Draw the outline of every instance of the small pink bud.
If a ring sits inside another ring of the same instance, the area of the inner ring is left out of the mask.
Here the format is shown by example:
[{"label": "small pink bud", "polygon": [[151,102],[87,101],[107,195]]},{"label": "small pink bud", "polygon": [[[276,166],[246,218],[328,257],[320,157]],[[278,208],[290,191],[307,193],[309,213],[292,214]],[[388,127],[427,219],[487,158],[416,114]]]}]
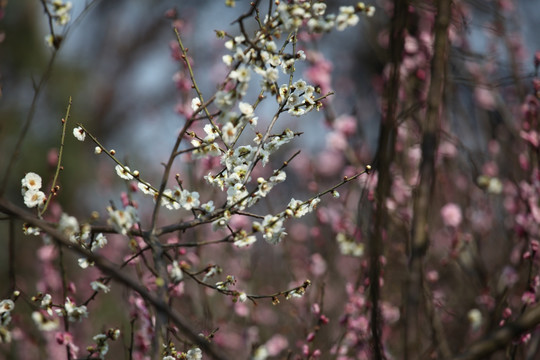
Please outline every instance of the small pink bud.
[{"label": "small pink bud", "polygon": [[540,245],[538,240],[532,240],[531,243],[531,248],[532,252],[536,253],[537,252],[538,252],[539,245]]},{"label": "small pink bud", "polygon": [[131,203],[129,203],[129,198],[127,194],[128,193],[122,192],[121,194],[121,198],[122,204],[125,208],[127,206]]},{"label": "small pink bud", "polygon": [[320,323],[323,324],[328,324],[330,320],[329,319],[329,318],[324,315],[321,315],[319,319]]},{"label": "small pink bud", "polygon": [[50,150],[49,151],[47,155],[47,161],[50,167],[56,167],[58,162],[58,150],[55,148],[54,148]]},{"label": "small pink bud", "polygon": [[177,13],[176,9],[172,8],[170,9],[168,9],[165,13],[165,17],[169,19],[176,19],[177,17]]}]

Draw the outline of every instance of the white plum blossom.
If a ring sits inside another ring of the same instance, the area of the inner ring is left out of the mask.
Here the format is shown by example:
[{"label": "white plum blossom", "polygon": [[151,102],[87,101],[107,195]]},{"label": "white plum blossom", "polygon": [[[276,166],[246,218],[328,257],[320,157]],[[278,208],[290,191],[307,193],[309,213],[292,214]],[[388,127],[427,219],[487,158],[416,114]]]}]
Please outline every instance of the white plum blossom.
[{"label": "white plum blossom", "polygon": [[69,12],[72,8],[72,2],[68,1],[64,3],[62,0],[53,0],[51,4],[52,8],[51,14],[57,24],[61,26],[65,25],[70,21],[71,17]]},{"label": "white plum blossom", "polygon": [[348,255],[356,257],[361,257],[364,253],[364,245],[355,241],[355,240],[343,233],[337,233],[336,239],[339,245],[340,251],[343,255]]},{"label": "white plum blossom", "polygon": [[190,349],[186,354],[187,360],[202,360],[202,352],[200,348],[192,348],[194,349]]},{"label": "white plum blossom", "polygon": [[21,183],[23,191],[23,195],[24,195],[24,191],[33,190],[40,190],[42,186],[42,181],[41,177],[37,174],[33,172],[28,172],[25,176],[21,181]]},{"label": "white plum blossom", "polygon": [[[231,206],[241,201],[241,200],[245,200],[249,194],[249,193],[246,188],[242,183],[238,183],[233,186],[229,187],[227,191],[227,205]],[[240,203],[239,205],[238,203],[238,208],[241,209],[246,208],[244,204]]]},{"label": "white plum blossom", "polygon": [[250,104],[246,102],[240,102],[238,106],[240,110],[241,113],[247,116],[248,116],[252,115],[254,110],[251,104]]},{"label": "white plum blossom", "polygon": [[472,330],[474,331],[478,330],[481,326],[483,322],[483,317],[481,311],[475,308],[472,309],[467,312],[467,318],[469,321]]},{"label": "white plum blossom", "polygon": [[222,60],[225,65],[230,66],[232,65],[234,58],[229,54],[226,55],[222,56]]},{"label": "white plum blossom", "polygon": [[36,236],[40,235],[41,231],[40,229],[36,227],[32,227],[27,224],[24,224],[23,227],[23,233],[26,235],[31,235]]},{"label": "white plum blossom", "polygon": [[304,108],[303,108],[299,105],[294,105],[296,106],[291,106],[288,111],[288,113],[294,116],[298,117],[304,115],[306,112]]},{"label": "white plum blossom", "polygon": [[226,227],[230,219],[231,218],[225,217],[221,217],[212,222],[212,230],[215,231]]},{"label": "white plum blossom", "polygon": [[181,204],[180,204],[182,192],[181,189],[178,188],[174,190],[174,191],[170,189],[165,189],[162,194],[161,201],[161,205],[166,207],[167,209],[172,210],[177,210],[181,208]]},{"label": "white plum blossom", "polygon": [[93,266],[93,263],[89,262],[88,259],[84,258],[79,258],[78,261],[78,265],[83,269],[85,269],[89,267],[89,266]]},{"label": "white plum blossom", "polygon": [[88,315],[87,306],[83,305],[77,307],[70,298],[66,298],[66,301],[64,305],[64,309],[56,309],[57,315],[62,316],[67,316],[69,322],[73,322],[77,321],[81,322],[83,317],[87,317]]},{"label": "white plum blossom", "polygon": [[129,180],[133,179],[133,177],[130,172],[130,168],[126,166],[121,166],[123,165],[118,164],[115,168],[117,175],[121,178],[125,180]]},{"label": "white plum blossom", "polygon": [[242,303],[247,301],[248,297],[246,293],[244,292],[239,292],[238,295],[238,301],[242,302]]},{"label": "white plum blossom", "polygon": [[157,194],[157,193],[152,187],[150,184],[141,182],[138,182],[137,186],[143,194],[148,195],[156,196]]},{"label": "white plum blossom", "polygon": [[43,205],[46,199],[46,195],[41,191],[37,190],[29,190],[24,193],[24,202],[27,207],[30,208]]},{"label": "white plum blossom", "polygon": [[45,331],[43,332],[53,331],[59,328],[59,323],[58,318],[50,318],[45,316],[42,312],[38,311],[34,311],[31,316],[33,320],[39,331]]},{"label": "white plum blossom", "polygon": [[105,359],[105,355],[107,354],[109,350],[109,346],[107,342],[108,338],[110,337],[106,334],[101,333],[103,334],[99,334],[95,335],[92,339],[96,342],[96,349],[94,349],[98,352],[100,360],[101,359]]},{"label": "white plum blossom", "polygon": [[169,271],[169,275],[172,281],[176,284],[183,280],[183,273],[181,268],[176,260],[174,260]]},{"label": "white plum blossom", "polygon": [[309,204],[303,202],[299,200],[292,198],[289,203],[285,212],[287,215],[292,216],[296,218],[299,218],[305,215],[309,212],[310,212]]},{"label": "white plum blossom", "polygon": [[103,233],[98,233],[94,239],[91,244],[91,250],[92,252],[98,249],[99,248],[103,248],[107,243],[107,239]]},{"label": "white plum blossom", "polygon": [[82,142],[83,141],[85,140],[86,133],[82,127],[79,126],[73,129],[73,134],[76,139]]},{"label": "white plum blossom", "polygon": [[109,213],[109,217],[108,222],[110,226],[111,224],[116,231],[126,236],[128,232],[138,221],[138,215],[136,209],[132,206],[127,206],[122,210],[114,210],[110,207],[107,209]]},{"label": "white plum blossom", "polygon": [[229,77],[238,81],[239,82],[247,82],[249,81],[251,76],[249,68],[245,66],[240,66],[238,69],[231,71]]},{"label": "white plum blossom", "polygon": [[195,111],[201,106],[201,102],[200,98],[196,97],[197,98],[193,98],[191,102],[191,107],[193,111]]},{"label": "white plum blossom", "polygon": [[222,91],[218,91],[215,96],[215,105],[221,110],[225,111],[231,108],[234,104],[234,100],[233,96],[230,92]]},{"label": "white plum blossom", "polygon": [[212,200],[208,201],[208,202],[201,205],[201,209],[208,213],[210,213],[214,211],[215,209],[214,202]]},{"label": "white plum blossom", "polygon": [[66,213],[62,213],[59,222],[58,226],[58,230],[64,233],[68,237],[70,241],[76,243],[80,236],[80,228],[78,220],[74,216],[70,216]]},{"label": "white plum blossom", "polygon": [[300,99],[299,95],[296,93],[292,93],[287,99],[287,105],[288,105],[292,107],[299,105]]},{"label": "white plum blossom", "polygon": [[235,139],[237,134],[237,128],[230,122],[224,125],[221,130],[222,132],[222,136],[223,140],[227,145],[231,145]]},{"label": "white plum blossom", "polygon": [[191,192],[187,190],[183,190],[180,202],[182,207],[187,210],[190,210],[199,206],[200,203],[199,198],[200,197],[199,193],[195,191]]},{"label": "white plum blossom", "polygon": [[213,185],[219,187],[223,192],[224,188],[224,182],[222,177],[218,177],[214,176],[210,173],[209,174],[204,176],[204,179],[209,183],[207,184]]},{"label": "white plum blossom", "polygon": [[262,233],[264,239],[268,242],[272,244],[276,244],[280,242],[285,235],[287,235],[283,226],[284,219],[280,216],[266,215],[264,218],[262,223],[256,222],[253,223],[253,229]]},{"label": "white plum blossom", "polygon": [[90,283],[91,287],[94,291],[102,291],[105,293],[111,292],[110,291],[110,286],[107,285],[100,281],[94,281]]},{"label": "white plum blossom", "polygon": [[8,325],[6,324],[10,322],[5,322],[3,321],[4,317],[5,314],[9,314],[14,308],[15,307],[15,303],[11,300],[9,299],[5,299],[1,301],[0,302],[0,317],[2,320],[2,325]]},{"label": "white plum blossom", "polygon": [[46,309],[49,314],[52,315],[51,309],[52,301],[52,296],[49,294],[45,294],[42,299],[40,303],[40,307],[43,309]]},{"label": "white plum blossom", "polygon": [[240,230],[234,237],[234,245],[240,248],[249,246],[255,242],[257,241],[256,236],[252,235],[248,235],[246,231],[244,230]]},{"label": "white plum blossom", "polygon": [[0,343],[7,343],[11,342],[11,332],[7,328],[11,321],[11,311],[15,308],[15,303],[10,299],[5,299],[0,302]]},{"label": "white plum blossom", "polygon": [[207,135],[204,139],[204,141],[209,142],[213,142],[219,135],[219,131],[211,124],[206,124],[204,127],[204,131],[205,131]]},{"label": "white plum blossom", "polygon": [[298,80],[293,84],[293,88],[294,86],[296,92],[302,93],[306,91],[307,87],[307,83],[303,80]]},{"label": "white plum blossom", "polygon": [[359,17],[356,15],[354,6],[342,6],[339,8],[340,12],[336,18],[337,30],[342,31],[348,27],[355,26],[359,21]]},{"label": "white plum blossom", "polygon": [[292,298],[301,298],[305,293],[305,291],[294,289],[296,290],[289,291],[286,296],[287,301],[288,300]]}]

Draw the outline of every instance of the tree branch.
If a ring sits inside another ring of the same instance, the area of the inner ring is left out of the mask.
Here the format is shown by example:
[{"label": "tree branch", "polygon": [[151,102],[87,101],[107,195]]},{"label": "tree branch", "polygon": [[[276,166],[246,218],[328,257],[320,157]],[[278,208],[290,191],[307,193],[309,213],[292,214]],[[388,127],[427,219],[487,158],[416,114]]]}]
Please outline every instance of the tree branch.
[{"label": "tree branch", "polygon": [[468,349],[458,356],[453,358],[455,360],[469,360],[484,359],[493,353],[505,347],[519,336],[537,327],[540,323],[540,304],[537,304],[533,307],[532,307],[515,321],[504,326],[494,331],[484,338],[471,345]]}]

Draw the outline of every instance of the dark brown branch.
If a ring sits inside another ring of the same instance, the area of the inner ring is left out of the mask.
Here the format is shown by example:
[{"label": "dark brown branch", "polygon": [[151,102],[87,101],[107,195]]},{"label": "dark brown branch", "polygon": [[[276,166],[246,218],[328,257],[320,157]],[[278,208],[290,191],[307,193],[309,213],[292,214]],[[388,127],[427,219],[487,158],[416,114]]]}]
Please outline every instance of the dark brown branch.
[{"label": "dark brown branch", "polygon": [[[422,350],[418,335],[420,327],[419,310],[420,295],[424,293],[423,288],[423,260],[429,246],[428,230],[429,214],[435,177],[435,157],[437,149],[444,90],[448,57],[448,29],[451,13],[451,0],[442,0],[437,3],[437,13],[434,27],[434,51],[431,67],[431,81],[428,92],[426,115],[421,124],[422,128],[422,159],[419,171],[420,180],[415,192],[413,208],[412,241],[410,258],[407,303],[406,313],[408,326],[407,333],[411,335],[409,346],[416,348],[417,353]],[[434,337],[439,352],[444,359],[450,357],[450,352],[443,336],[436,331]]]},{"label": "dark brown branch", "polygon": [[[374,161],[378,174],[378,181],[376,191],[376,205],[373,235],[369,244],[370,269],[369,273],[371,312],[370,328],[372,337],[373,359],[385,359],[381,339],[381,320],[379,304],[380,298],[380,285],[379,280],[381,272],[380,260],[383,253],[383,236],[387,223],[387,217],[386,200],[389,194],[392,180],[391,175],[391,165],[394,161],[396,130],[397,132],[397,108],[400,83],[400,69],[403,53],[405,31],[407,23],[408,11],[408,1],[398,0],[395,4],[394,12],[391,23],[389,50],[389,60],[391,64],[391,71],[386,85],[385,96],[385,107],[381,121],[377,154]],[[361,224],[360,208],[363,204],[359,204],[358,217],[358,224]]]}]

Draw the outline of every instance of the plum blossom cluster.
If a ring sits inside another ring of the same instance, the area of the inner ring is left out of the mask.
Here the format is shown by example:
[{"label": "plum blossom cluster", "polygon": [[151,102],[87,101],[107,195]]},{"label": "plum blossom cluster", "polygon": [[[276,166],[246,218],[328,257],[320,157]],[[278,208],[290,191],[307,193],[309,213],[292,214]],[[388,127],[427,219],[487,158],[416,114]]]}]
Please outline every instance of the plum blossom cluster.
[{"label": "plum blossom cluster", "polygon": [[107,211],[109,215],[108,223],[119,233],[123,235],[127,235],[132,228],[139,220],[138,214],[136,208],[128,204],[124,209],[115,209],[111,206],[107,207]]},{"label": "plum blossom cluster", "polygon": [[64,26],[70,21],[71,17],[70,12],[72,8],[72,3],[69,1],[65,2],[61,0],[54,0],[50,3],[51,15],[58,25]]},{"label": "plum blossom cluster", "polygon": [[290,31],[297,29],[306,23],[310,31],[315,32],[330,32],[334,27],[341,32],[348,27],[356,26],[359,21],[358,13],[363,13],[369,17],[373,16],[375,12],[375,7],[371,6],[366,6],[363,2],[359,2],[354,6],[340,6],[338,14],[326,14],[327,5],[323,2],[293,2],[291,5],[284,2],[278,6],[277,11],[279,14],[279,20],[282,21],[284,28]]},{"label": "plum blossom cluster", "polygon": [[46,195],[40,190],[42,186],[42,181],[41,177],[37,174],[33,172],[29,172],[24,177],[21,182],[22,187],[21,190],[25,205],[30,208],[39,207],[43,206],[46,200]]},{"label": "plum blossom cluster", "polygon": [[[82,246],[91,251],[95,251],[99,248],[103,248],[107,243],[106,237],[101,233],[96,234],[96,236],[92,237],[90,225],[86,224],[81,227],[76,217],[62,213],[58,222],[58,230],[65,234],[73,243],[78,243]],[[22,193],[25,205],[30,208],[37,207],[42,207],[45,203],[47,199],[46,195],[41,191],[42,181],[41,177],[37,173],[30,172],[25,175],[21,182],[22,188]],[[25,225],[25,233],[30,234],[38,234],[40,231]]]},{"label": "plum blossom cluster", "polygon": [[67,317],[68,321],[73,322],[80,322],[84,318],[88,317],[88,313],[86,305],[75,306],[77,305],[68,297],[64,303],[64,307],[59,309],[55,309],[58,316]]},{"label": "plum blossom cluster", "polygon": [[286,218],[292,217],[299,218],[314,210],[320,201],[319,196],[303,202],[292,198],[287,206],[286,210],[276,215],[266,215],[261,223],[256,221],[253,224],[253,230],[262,233],[264,239],[269,243],[276,244],[280,242],[287,234],[285,231],[284,222]]},{"label": "plum blossom cluster", "polygon": [[162,360],[202,360],[202,353],[201,349],[196,347],[191,349],[186,352],[178,352],[175,348],[173,344],[171,344],[164,350],[167,355],[163,356]]},{"label": "plum blossom cluster", "polygon": [[[89,224],[80,225],[76,217],[63,213],[62,214],[58,223],[58,229],[68,237],[72,243],[80,245],[83,248],[91,252],[94,252],[104,247],[108,243],[106,236],[102,233],[92,234],[91,227]],[[86,258],[80,258],[78,261],[79,266],[84,269],[92,265]],[[91,287],[95,288],[96,284]]]},{"label": "plum blossom cluster", "polygon": [[[46,3],[48,16],[59,26],[66,26],[71,19],[71,15],[72,5],[71,1],[64,2],[63,0],[49,0],[43,3]],[[45,36],[45,41],[49,47],[58,46],[59,42],[62,39],[52,33]]]},{"label": "plum blossom cluster", "polygon": [[108,340],[117,340],[120,336],[120,330],[111,328],[107,332],[98,334],[93,337],[95,345],[89,346],[86,349],[89,353],[92,358],[105,359],[105,355],[109,352],[109,347]]},{"label": "plum blossom cluster", "polygon": [[356,242],[353,238],[342,232],[337,234],[336,239],[339,245],[340,250],[343,255],[348,255],[352,256],[359,257],[363,256],[364,252],[364,246],[362,243]]},{"label": "plum blossom cluster", "polygon": [[[224,228],[228,223],[231,213],[249,208],[266,196],[274,186],[286,180],[286,173],[281,169],[275,170],[269,178],[258,177],[256,187],[250,190],[251,174],[257,163],[268,164],[273,153],[293,139],[296,134],[288,128],[280,134],[271,134],[272,129],[281,113],[286,112],[295,116],[301,116],[322,105],[320,100],[326,96],[317,97],[318,89],[301,79],[293,81],[296,61],[306,60],[305,52],[296,50],[296,31],[305,24],[310,32],[330,31],[335,25],[340,30],[358,23],[358,12],[373,15],[374,8],[359,3],[354,7],[342,7],[338,15],[325,15],[327,6],[323,3],[291,2],[280,4],[270,16],[266,16],[259,29],[250,38],[244,30],[239,36],[232,36],[220,30],[217,35],[228,38],[224,45],[232,53],[223,56],[223,61],[231,70],[210,103],[203,104],[200,96],[192,99],[191,104],[192,110],[197,113],[203,110],[209,115],[207,108],[213,103],[217,110],[216,123],[209,117],[209,123],[204,126],[205,136],[199,136],[193,131],[188,132],[193,147],[191,151],[193,159],[219,156],[223,169],[214,175],[210,173],[205,176],[206,181],[227,193],[226,211],[214,223],[214,228]],[[319,200],[304,204],[293,199],[286,212],[276,215],[265,215],[262,222],[254,222],[253,231],[262,233],[264,238],[271,243],[277,243],[286,235],[283,224],[286,217],[299,217],[312,210]],[[211,214],[214,210],[213,202],[201,205],[199,193],[179,187],[167,189],[161,195],[161,205],[171,210],[200,210],[200,214]],[[258,117],[254,114],[258,104],[268,97],[275,99],[277,109],[270,125],[264,134],[257,131]],[[262,92],[254,103],[245,101],[253,74],[259,75]],[[245,231],[235,233],[234,243],[238,246],[246,246],[255,242],[255,237]],[[237,145],[240,135],[247,129],[251,129],[255,134],[252,144]],[[137,179],[143,193],[158,197],[154,187]],[[117,172],[120,177],[131,181],[129,168],[118,164]],[[289,32],[281,44],[276,43],[284,31]],[[286,76],[288,81],[280,85],[280,76]],[[126,227],[121,233],[126,234]],[[292,45],[292,51],[287,49]]]},{"label": "plum blossom cluster", "polygon": [[32,300],[39,303],[40,310],[34,311],[32,314],[32,318],[37,328],[41,331],[52,331],[57,329],[59,325],[58,317],[53,317],[54,313],[52,307],[52,296],[49,294],[41,294],[41,293],[36,296],[32,297]]},{"label": "plum blossom cluster", "polygon": [[[239,147],[234,150],[229,150],[220,160],[227,167],[215,176],[210,173],[204,177],[209,184],[219,187],[222,190],[226,189],[227,195],[227,205],[241,210],[252,206],[257,203],[259,199],[265,197],[274,186],[279,183],[285,181],[286,175],[285,171],[276,170],[272,176],[268,179],[260,177],[257,180],[258,185],[256,190],[250,194],[245,184],[252,179],[249,175],[253,159],[257,156],[257,148],[249,145]],[[264,165],[268,160],[269,153],[265,148],[271,148],[275,150],[285,143],[291,140],[294,135],[290,130],[286,130],[282,135],[273,137],[274,141],[269,142],[269,145],[259,150],[259,154],[262,159]]]}]

